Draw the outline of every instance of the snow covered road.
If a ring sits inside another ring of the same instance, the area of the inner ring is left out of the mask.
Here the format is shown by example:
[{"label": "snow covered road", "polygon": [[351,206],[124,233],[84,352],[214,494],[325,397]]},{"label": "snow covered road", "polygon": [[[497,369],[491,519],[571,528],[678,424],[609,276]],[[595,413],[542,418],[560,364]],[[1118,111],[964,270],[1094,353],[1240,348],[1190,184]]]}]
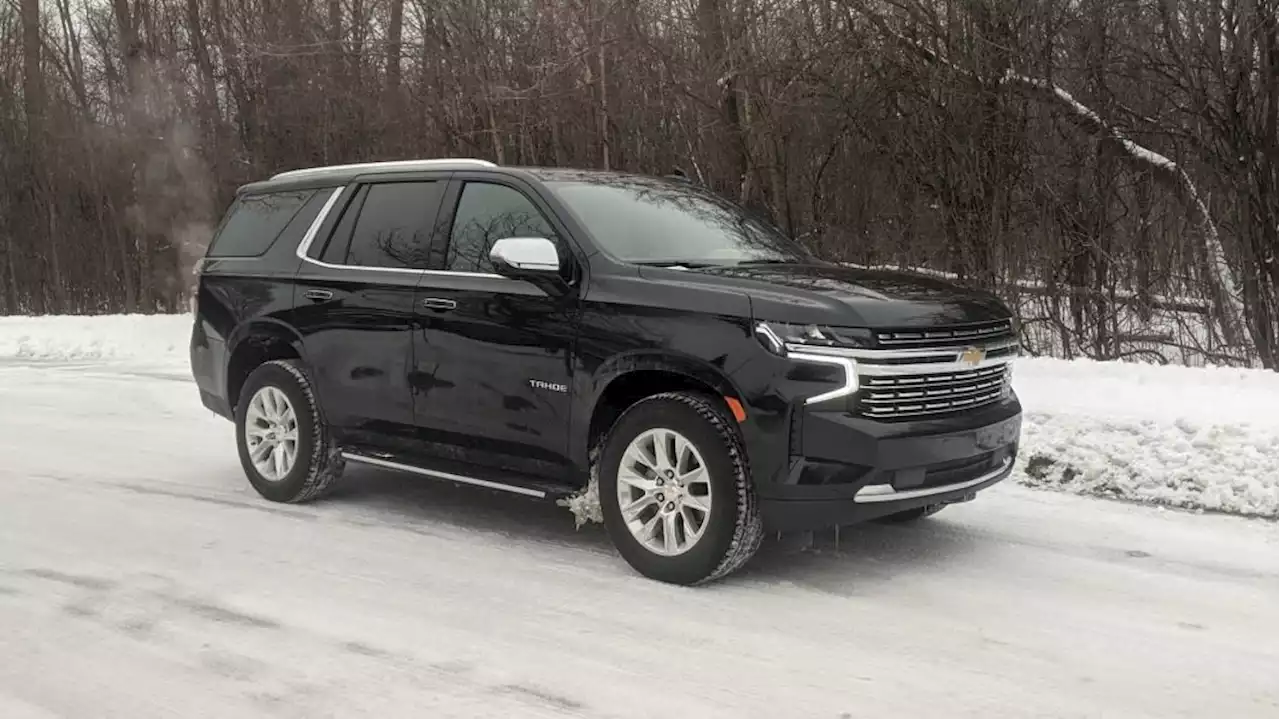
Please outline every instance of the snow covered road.
[{"label": "snow covered road", "polygon": [[869,526],[819,538],[812,552],[773,544],[744,572],[709,588],[681,589],[641,580],[614,555],[598,525],[577,531],[565,510],[518,498],[375,471],[351,470],[337,495],[309,506],[275,506],[252,494],[237,463],[231,425],[203,411],[181,367],[0,361],[0,717],[494,717],[1055,717],[1275,717],[1277,709],[1277,538],[1275,522],[1181,513],[1004,485],[913,528]]}]

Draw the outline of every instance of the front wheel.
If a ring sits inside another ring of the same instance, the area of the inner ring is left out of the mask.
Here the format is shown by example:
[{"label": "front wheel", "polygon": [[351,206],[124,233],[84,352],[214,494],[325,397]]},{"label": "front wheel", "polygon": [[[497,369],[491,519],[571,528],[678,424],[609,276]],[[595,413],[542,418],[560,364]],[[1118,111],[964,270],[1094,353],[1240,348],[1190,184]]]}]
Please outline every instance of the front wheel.
[{"label": "front wheel", "polygon": [[693,393],[673,392],[647,397],[623,413],[606,438],[599,466],[600,497],[605,526],[623,559],[644,576],[668,583],[691,585],[718,579],[738,569],[757,551],[764,535],[741,435],[716,399]]},{"label": "front wheel", "polygon": [[243,385],[236,407],[236,436],[242,467],[251,484],[260,495],[272,501],[296,503],[310,500],[322,494],[342,472],[344,463],[331,440],[308,376],[297,360],[274,360],[262,364],[251,373]]}]

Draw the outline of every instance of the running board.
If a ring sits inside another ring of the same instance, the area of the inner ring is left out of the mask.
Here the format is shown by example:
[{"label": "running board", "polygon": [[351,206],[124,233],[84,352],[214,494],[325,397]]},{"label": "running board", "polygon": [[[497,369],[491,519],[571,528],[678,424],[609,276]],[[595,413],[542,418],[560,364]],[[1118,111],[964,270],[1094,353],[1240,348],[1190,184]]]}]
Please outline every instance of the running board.
[{"label": "running board", "polygon": [[521,495],[543,499],[549,495],[545,491],[516,485],[475,478],[462,475],[419,467],[383,459],[371,457],[350,452],[342,452],[341,456],[348,461],[411,473],[434,478],[513,493]]}]

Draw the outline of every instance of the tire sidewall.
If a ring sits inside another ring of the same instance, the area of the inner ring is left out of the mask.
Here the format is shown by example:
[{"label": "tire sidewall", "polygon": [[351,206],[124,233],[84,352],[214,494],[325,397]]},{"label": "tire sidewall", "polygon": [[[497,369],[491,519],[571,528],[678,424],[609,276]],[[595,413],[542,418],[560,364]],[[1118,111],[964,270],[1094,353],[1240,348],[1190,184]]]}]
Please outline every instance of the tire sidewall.
[{"label": "tire sidewall", "polygon": [[[254,369],[242,387],[236,410],[236,438],[241,464],[248,479],[256,491],[269,500],[288,503],[301,495],[314,468],[316,451],[317,421],[307,394],[293,373],[276,363],[269,362]],[[298,423],[298,443],[295,464],[288,474],[279,481],[268,480],[260,474],[250,458],[245,435],[246,431],[245,419],[249,403],[256,392],[267,386],[275,387],[284,393],[292,406]]]},{"label": "tire sidewall", "polygon": [[[700,403],[720,416],[724,416],[711,402],[699,396],[681,398],[657,396],[639,402],[623,414],[607,435],[601,455],[598,477],[604,523],[619,553],[642,574],[661,581],[680,584],[695,584],[711,576],[721,565],[732,544],[741,514],[740,485],[745,468],[740,464],[745,460],[735,426],[726,421],[719,428],[703,416],[691,403]],[[645,548],[632,534],[621,514],[617,494],[617,474],[623,454],[632,441],[643,432],[659,427],[676,431],[694,444],[709,471],[712,501],[709,523],[703,535],[690,550],[675,556],[658,555]]]}]

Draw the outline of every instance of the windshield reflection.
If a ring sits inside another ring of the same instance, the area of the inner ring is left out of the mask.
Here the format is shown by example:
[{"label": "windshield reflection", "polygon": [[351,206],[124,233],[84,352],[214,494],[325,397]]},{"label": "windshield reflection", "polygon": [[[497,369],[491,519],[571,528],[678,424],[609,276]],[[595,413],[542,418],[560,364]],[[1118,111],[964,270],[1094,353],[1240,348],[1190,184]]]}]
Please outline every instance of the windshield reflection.
[{"label": "windshield reflection", "polygon": [[700,187],[680,181],[619,174],[559,172],[545,182],[607,253],[622,261],[643,264],[682,265],[691,267],[759,262],[811,262],[810,254],[771,225],[744,209]]}]

